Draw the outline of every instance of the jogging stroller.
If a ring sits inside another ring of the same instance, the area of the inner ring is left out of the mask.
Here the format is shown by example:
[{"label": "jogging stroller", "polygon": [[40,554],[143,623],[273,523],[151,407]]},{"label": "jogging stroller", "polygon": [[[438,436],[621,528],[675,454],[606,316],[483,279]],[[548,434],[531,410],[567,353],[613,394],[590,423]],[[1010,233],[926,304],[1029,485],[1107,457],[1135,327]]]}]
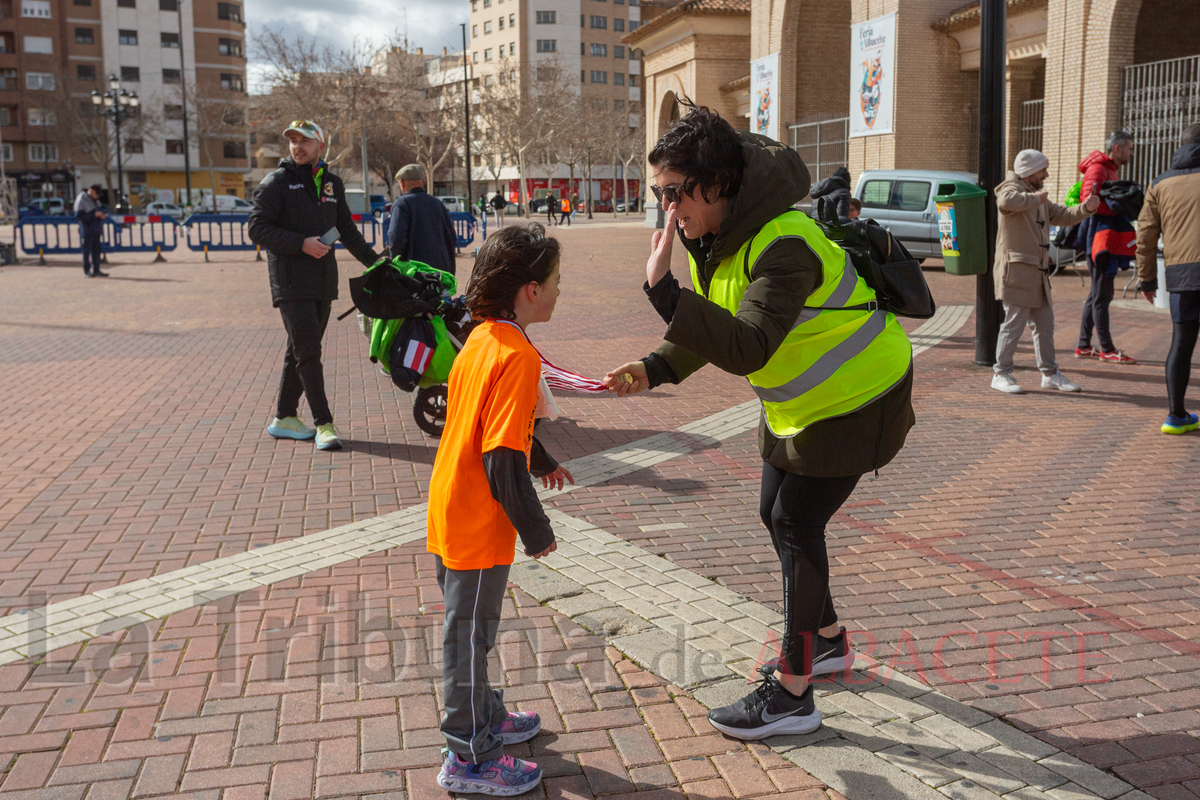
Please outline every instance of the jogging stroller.
[{"label": "jogging stroller", "polygon": [[351,295],[360,315],[360,327],[370,340],[370,359],[399,389],[414,394],[413,415],[419,428],[429,436],[440,437],[445,423],[447,406],[447,382],[453,360],[476,325],[461,298],[454,296],[458,283],[453,275],[422,263],[395,258],[381,260],[350,282]]}]

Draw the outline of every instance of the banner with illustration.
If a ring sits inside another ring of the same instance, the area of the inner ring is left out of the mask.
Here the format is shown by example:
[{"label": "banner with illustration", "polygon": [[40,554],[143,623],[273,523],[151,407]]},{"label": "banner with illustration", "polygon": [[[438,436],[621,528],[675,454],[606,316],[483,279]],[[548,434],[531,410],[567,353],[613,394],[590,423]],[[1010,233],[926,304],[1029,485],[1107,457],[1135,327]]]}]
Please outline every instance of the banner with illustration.
[{"label": "banner with illustration", "polygon": [[892,133],[895,90],[895,44],[896,14],[892,13],[851,26],[851,88],[849,136],[856,137]]},{"label": "banner with illustration", "polygon": [[775,140],[780,141],[779,126],[779,54],[775,53],[751,62],[750,110],[751,130]]}]

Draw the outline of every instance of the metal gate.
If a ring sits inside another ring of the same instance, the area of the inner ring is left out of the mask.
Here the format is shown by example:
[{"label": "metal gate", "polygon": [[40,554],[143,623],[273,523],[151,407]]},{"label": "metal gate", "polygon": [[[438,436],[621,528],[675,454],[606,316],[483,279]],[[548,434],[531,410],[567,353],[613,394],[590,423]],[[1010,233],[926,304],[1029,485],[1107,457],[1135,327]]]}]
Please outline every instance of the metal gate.
[{"label": "metal gate", "polygon": [[1122,177],[1136,181],[1145,188],[1159,174],[1169,168],[1171,155],[1179,146],[1180,134],[1190,125],[1200,121],[1200,55],[1130,66],[1123,70],[1122,129],[1133,135],[1135,144],[1133,160],[1122,168]]},{"label": "metal gate", "polygon": [[845,116],[789,126],[792,148],[798,152],[808,168],[813,183],[832,175],[835,170],[848,164],[848,143],[849,117]]},{"label": "metal gate", "polygon": [[1043,123],[1044,99],[1022,102],[1019,109],[1018,150],[1033,149],[1041,151],[1043,139]]}]

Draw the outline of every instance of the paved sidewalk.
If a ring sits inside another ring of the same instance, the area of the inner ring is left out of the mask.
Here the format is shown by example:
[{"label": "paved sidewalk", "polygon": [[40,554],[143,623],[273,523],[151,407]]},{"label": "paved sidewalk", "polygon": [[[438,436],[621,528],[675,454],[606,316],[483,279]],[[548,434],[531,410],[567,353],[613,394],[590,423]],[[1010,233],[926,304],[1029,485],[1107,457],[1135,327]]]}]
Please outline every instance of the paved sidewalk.
[{"label": "paved sidewalk", "polygon": [[[1197,500],[1179,476],[1200,474],[1199,438],[1158,435],[1165,402],[1161,363],[1170,334],[1162,315],[1134,303],[1113,309],[1116,341],[1143,362],[1123,369],[1068,358],[1082,289],[1072,275],[1055,280],[1063,367],[1086,391],[1077,397],[1038,390],[1027,341],[1017,357],[1027,396],[1006,397],[987,388],[989,372],[971,366],[973,321],[951,308],[972,303],[974,282],[928,272],[944,316],[917,338],[916,427],[897,462],[860,487],[829,530],[836,602],[861,654],[855,673],[820,689],[825,737],[749,748],[707,731],[702,708],[741,693],[778,620],[779,585],[774,556],[756,515],[759,461],[746,382],[708,368],[687,382],[632,399],[564,398],[565,419],[546,427],[547,446],[588,478],[571,492],[547,494],[564,543],[562,561],[514,568],[512,630],[496,664],[517,704],[542,702],[562,730],[534,741],[563,772],[546,783],[551,796],[603,796],[638,791],[705,797],[774,795],[874,797],[1047,798],[1200,796],[1200,702],[1195,659]],[[352,796],[432,793],[431,766],[402,759],[438,744],[428,722],[404,727],[406,702],[436,714],[436,595],[420,553],[420,505],[436,445],[414,429],[408,404],[364,359],[364,342],[348,323],[332,326],[325,342],[335,412],[348,435],[347,453],[327,454],[265,437],[284,336],[266,297],[264,266],[241,258],[112,265],[110,281],[83,280],[76,265],[0,268],[0,390],[25,445],[0,466],[0,614],[27,645],[31,609],[74,600],[93,612],[50,619],[80,633],[45,655],[0,646],[0,795],[22,797],[130,795],[154,766],[168,776],[144,790],[207,796]],[[635,224],[564,230],[564,292],[555,321],[532,335],[553,361],[592,375],[653,349],[663,329],[639,291],[647,234]],[[574,708],[556,695],[532,697],[567,657],[576,674],[551,681],[583,686]],[[629,762],[617,730],[636,740],[651,762]],[[653,595],[675,585],[708,598]],[[583,731],[581,713],[607,723]]]}]

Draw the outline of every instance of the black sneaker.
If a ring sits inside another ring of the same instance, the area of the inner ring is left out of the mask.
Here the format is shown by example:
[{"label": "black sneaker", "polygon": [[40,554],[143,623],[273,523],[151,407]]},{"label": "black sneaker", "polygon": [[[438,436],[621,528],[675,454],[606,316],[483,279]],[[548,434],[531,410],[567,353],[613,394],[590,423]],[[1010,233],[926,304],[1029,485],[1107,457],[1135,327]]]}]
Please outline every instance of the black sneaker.
[{"label": "black sneaker", "polygon": [[[843,626],[837,636],[828,638],[818,634],[815,638],[811,678],[821,675],[841,673],[851,668],[855,657],[849,647],[846,631]],[[778,670],[779,656],[762,665],[758,670],[766,674],[772,674]]]},{"label": "black sneaker", "polygon": [[764,673],[762,682],[755,690],[739,701],[727,706],[711,710],[708,714],[708,720],[717,730],[731,737],[743,740],[759,740],[773,735],[792,734],[805,734],[815,730],[821,725],[821,716],[815,705],[812,686],[808,686],[802,696],[798,698],[787,692],[773,675]]}]

